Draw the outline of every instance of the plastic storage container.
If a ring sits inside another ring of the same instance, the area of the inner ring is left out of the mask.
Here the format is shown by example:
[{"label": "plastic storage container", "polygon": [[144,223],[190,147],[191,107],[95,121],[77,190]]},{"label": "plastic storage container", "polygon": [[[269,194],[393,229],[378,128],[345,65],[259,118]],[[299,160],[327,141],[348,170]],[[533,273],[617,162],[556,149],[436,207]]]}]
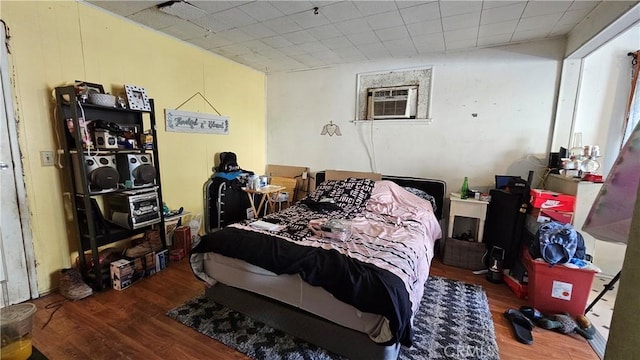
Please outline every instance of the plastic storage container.
[{"label": "plastic storage container", "polygon": [[592,270],[570,268],[560,265],[550,266],[550,264],[540,260],[533,260],[527,250],[523,252],[523,260],[528,269],[528,295],[530,305],[544,313],[552,314],[568,312],[571,316],[583,315],[586,307],[594,278],[596,272]]},{"label": "plastic storage container", "polygon": [[22,303],[24,304],[12,305],[1,309],[0,324],[1,322],[2,345],[0,351],[0,358],[3,360],[24,360],[29,358],[32,353],[32,336],[31,332],[33,323],[33,315],[36,311],[36,305],[29,303]]}]

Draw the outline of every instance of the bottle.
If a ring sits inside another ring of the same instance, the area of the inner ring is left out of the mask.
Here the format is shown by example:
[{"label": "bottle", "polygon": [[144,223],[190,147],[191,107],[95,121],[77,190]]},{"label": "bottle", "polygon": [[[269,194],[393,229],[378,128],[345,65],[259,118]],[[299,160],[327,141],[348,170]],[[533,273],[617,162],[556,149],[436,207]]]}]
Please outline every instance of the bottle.
[{"label": "bottle", "polygon": [[464,180],[461,189],[461,193],[460,195],[461,199],[467,199],[468,197],[468,177],[464,177]]}]

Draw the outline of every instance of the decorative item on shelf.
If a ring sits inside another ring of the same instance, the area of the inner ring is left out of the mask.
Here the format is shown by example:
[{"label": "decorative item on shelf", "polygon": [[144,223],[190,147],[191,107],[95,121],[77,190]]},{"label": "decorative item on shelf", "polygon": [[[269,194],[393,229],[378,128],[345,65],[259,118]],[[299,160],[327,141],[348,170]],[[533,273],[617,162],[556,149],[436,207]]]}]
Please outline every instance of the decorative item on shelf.
[{"label": "decorative item on shelf", "polygon": [[334,134],[338,136],[342,136],[341,131],[339,126],[330,121],[330,122],[324,125],[323,127],[320,135],[326,135],[333,136]]},{"label": "decorative item on shelf", "polygon": [[461,192],[460,195],[461,199],[467,199],[468,197],[468,189],[469,191],[468,182],[468,177],[464,177],[463,183],[461,188]]},{"label": "decorative item on shelf", "polygon": [[101,106],[110,107],[115,107],[116,103],[116,97],[110,94],[104,94],[92,92],[93,93],[89,93],[88,98],[88,103]]},{"label": "decorative item on shelf", "polygon": [[130,110],[136,110],[151,111],[151,108],[147,94],[145,89],[141,87],[132,85],[124,85],[128,103]]},{"label": "decorative item on shelf", "polygon": [[96,93],[99,94],[104,94],[105,92],[103,87],[101,84],[91,83],[84,81],[76,80],[74,85],[76,93],[78,100],[82,103],[86,103],[89,99],[90,94]]},{"label": "decorative item on shelf", "polygon": [[121,92],[117,97],[116,102],[118,107],[122,109],[127,109],[127,104],[124,93],[123,95]]}]

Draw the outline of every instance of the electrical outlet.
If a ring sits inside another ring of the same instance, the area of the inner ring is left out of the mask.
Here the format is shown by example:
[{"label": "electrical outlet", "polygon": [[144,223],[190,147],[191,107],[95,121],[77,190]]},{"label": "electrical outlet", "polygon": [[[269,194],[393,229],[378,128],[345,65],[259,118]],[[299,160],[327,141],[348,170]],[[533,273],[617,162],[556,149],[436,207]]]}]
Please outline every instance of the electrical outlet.
[{"label": "electrical outlet", "polygon": [[53,166],[54,164],[54,155],[53,151],[42,151],[40,152],[41,156],[41,165],[44,166]]}]

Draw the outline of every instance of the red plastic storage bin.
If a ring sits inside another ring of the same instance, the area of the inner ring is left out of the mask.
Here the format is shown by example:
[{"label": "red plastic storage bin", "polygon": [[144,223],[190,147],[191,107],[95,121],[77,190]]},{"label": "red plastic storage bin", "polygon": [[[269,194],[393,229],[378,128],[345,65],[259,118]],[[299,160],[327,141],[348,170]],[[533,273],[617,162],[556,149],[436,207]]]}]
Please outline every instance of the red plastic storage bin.
[{"label": "red plastic storage bin", "polygon": [[562,265],[556,265],[552,267],[548,263],[538,260],[533,260],[526,250],[523,255],[525,264],[528,269],[528,296],[530,305],[542,312],[546,314],[563,313],[567,312],[573,316],[582,315],[586,307],[596,271],[590,270],[569,268]]}]

